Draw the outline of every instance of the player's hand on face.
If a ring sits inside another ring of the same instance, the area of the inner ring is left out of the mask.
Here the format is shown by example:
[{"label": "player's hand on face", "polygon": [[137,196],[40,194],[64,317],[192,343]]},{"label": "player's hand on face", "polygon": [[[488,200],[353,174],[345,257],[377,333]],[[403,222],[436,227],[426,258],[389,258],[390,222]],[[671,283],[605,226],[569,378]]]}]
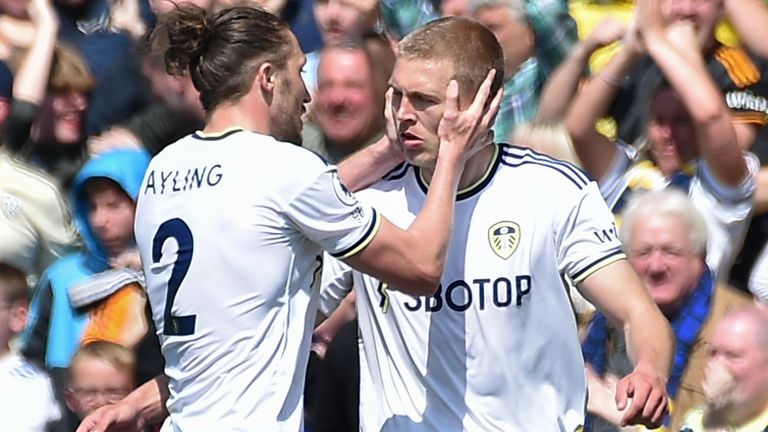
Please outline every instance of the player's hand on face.
[{"label": "player's hand on face", "polygon": [[464,161],[468,159],[482,147],[491,143],[487,138],[492,137],[489,133],[499,109],[502,93],[501,89],[493,96],[490,104],[487,103],[490,97],[490,90],[496,71],[491,70],[477,92],[474,99],[467,109],[459,110],[459,89],[458,84],[455,80],[451,80],[447,87],[445,107],[442,118],[438,126],[438,136],[440,140],[440,153],[446,152],[458,152]]},{"label": "player's hand on face", "polygon": [[394,119],[395,117],[394,113],[395,109],[392,103],[393,88],[390,86],[385,95],[385,107],[384,111],[385,119],[385,136],[389,143],[396,152],[403,155],[403,149],[400,143],[396,124]]},{"label": "player's hand on face", "polygon": [[128,403],[115,403],[117,404],[107,405],[98,409],[86,417],[80,424],[75,432],[141,432],[145,425],[140,417],[138,410]]},{"label": "player's hand on face", "polygon": [[668,398],[663,380],[648,372],[636,370],[619,381],[616,390],[616,403],[619,411],[625,411],[621,421],[621,426],[634,425],[642,425],[649,428],[655,428],[660,427],[668,411]]}]

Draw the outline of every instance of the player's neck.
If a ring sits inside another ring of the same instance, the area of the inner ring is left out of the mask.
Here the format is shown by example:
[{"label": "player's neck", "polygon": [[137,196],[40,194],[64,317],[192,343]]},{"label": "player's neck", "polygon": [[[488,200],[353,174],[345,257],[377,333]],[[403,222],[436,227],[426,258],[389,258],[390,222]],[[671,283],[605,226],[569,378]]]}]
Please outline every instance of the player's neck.
[{"label": "player's neck", "polygon": [[[459,190],[465,189],[474,184],[484,176],[488,169],[488,167],[492,162],[493,156],[495,152],[493,143],[484,147],[476,153],[467,161],[459,183]],[[430,168],[422,168],[423,178],[429,183],[433,175],[434,170]]]},{"label": "player's neck", "polygon": [[268,135],[271,133],[270,121],[268,111],[254,113],[252,109],[246,109],[240,104],[221,106],[212,112],[206,122],[203,132],[208,133],[215,133],[236,127],[242,128],[246,130]]}]

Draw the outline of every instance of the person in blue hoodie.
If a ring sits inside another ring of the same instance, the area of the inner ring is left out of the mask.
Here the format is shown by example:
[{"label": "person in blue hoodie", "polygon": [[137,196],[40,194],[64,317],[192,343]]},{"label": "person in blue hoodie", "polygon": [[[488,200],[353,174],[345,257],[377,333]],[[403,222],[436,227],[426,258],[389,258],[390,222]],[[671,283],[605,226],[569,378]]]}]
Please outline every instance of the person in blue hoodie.
[{"label": "person in blue hoodie", "polygon": [[[89,327],[97,317],[86,307],[75,307],[70,299],[73,291],[82,286],[90,286],[93,293],[93,282],[109,271],[114,260],[134,248],[133,224],[136,201],[142,180],[150,159],[146,152],[135,150],[114,150],[89,160],[78,173],[73,183],[71,201],[74,218],[83,241],[83,246],[80,251],[60,258],[49,267],[39,281],[30,308],[28,324],[22,336],[22,350],[25,356],[44,365],[51,372],[57,396],[63,401],[67,370],[74,353],[83,340],[84,335],[93,334]],[[101,296],[99,303],[108,303],[106,296]],[[112,292],[109,297],[118,297],[117,292]]]}]

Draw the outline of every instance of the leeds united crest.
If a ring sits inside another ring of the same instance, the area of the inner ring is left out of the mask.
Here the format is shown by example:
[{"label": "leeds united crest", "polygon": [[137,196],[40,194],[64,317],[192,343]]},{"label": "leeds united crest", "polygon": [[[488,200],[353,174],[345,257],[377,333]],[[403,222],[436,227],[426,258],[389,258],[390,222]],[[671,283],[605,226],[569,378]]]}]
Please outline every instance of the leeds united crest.
[{"label": "leeds united crest", "polygon": [[497,255],[503,259],[508,259],[516,250],[519,243],[520,235],[520,228],[518,224],[510,221],[503,221],[495,224],[488,230],[488,237],[489,243],[492,249]]}]

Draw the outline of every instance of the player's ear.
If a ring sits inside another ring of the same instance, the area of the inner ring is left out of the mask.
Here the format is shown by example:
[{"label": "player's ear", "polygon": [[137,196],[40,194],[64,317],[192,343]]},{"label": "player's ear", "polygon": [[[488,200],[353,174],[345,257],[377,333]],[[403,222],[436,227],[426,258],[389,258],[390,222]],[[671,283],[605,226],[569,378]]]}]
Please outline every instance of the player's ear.
[{"label": "player's ear", "polygon": [[269,93],[273,92],[275,84],[276,77],[275,76],[276,70],[271,63],[265,62],[260,65],[258,69],[256,74],[256,78],[262,91],[265,91]]}]

